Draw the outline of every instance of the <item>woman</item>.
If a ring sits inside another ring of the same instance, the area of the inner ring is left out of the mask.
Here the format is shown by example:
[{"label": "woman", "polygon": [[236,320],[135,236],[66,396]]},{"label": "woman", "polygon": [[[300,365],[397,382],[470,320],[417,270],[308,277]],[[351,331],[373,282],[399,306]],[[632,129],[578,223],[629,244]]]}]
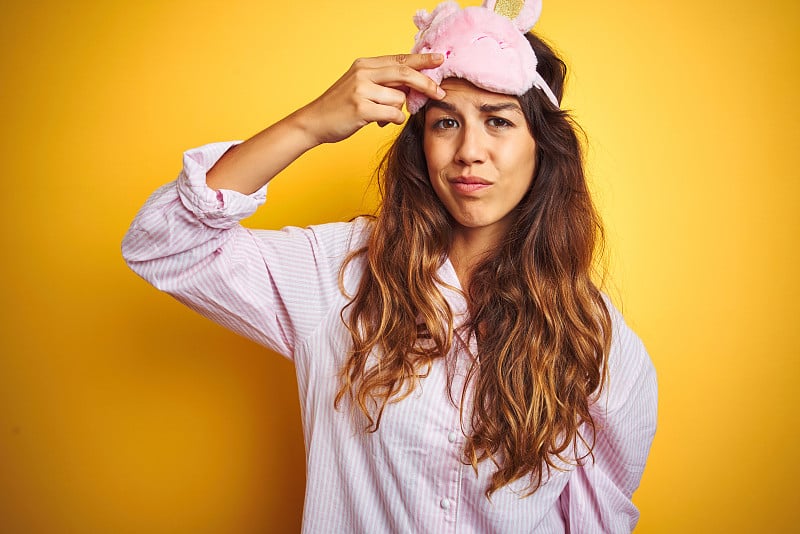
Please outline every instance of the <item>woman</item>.
[{"label": "woman", "polygon": [[[464,10],[449,2],[414,18],[420,30],[412,54],[356,60],[350,70],[317,100],[241,144],[215,144],[187,152],[179,179],[157,191],[140,211],[123,243],[124,256],[135,272],[204,315],[292,359],[296,365],[306,446],[307,474],[304,532],[630,532],[639,516],[630,499],[639,482],[655,428],[655,374],[643,346],[591,280],[592,258],[600,228],[586,185],[579,143],[569,116],[558,108],[566,72],[562,61],[536,36],[524,33],[538,18],[540,3],[490,2]],[[294,159],[318,144],[343,140],[369,122],[406,124],[378,170],[383,198],[377,218],[278,231],[251,231],[238,223],[265,201],[265,185]]]}]

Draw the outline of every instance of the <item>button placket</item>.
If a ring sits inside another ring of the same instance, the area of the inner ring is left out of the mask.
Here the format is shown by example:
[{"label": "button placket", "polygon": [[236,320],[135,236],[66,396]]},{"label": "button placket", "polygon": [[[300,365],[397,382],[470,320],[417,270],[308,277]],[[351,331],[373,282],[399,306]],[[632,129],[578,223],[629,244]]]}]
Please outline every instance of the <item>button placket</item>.
[{"label": "button placket", "polygon": [[439,499],[438,504],[446,521],[454,528],[456,524],[456,515],[458,507],[458,500],[461,472],[461,463],[460,458],[462,454],[461,448],[460,437],[461,433],[447,428],[454,429],[458,423],[457,417],[454,416],[449,425],[445,426],[442,430],[441,438],[446,438],[450,452],[447,456],[449,460],[454,462],[451,470],[449,469],[449,475]]}]

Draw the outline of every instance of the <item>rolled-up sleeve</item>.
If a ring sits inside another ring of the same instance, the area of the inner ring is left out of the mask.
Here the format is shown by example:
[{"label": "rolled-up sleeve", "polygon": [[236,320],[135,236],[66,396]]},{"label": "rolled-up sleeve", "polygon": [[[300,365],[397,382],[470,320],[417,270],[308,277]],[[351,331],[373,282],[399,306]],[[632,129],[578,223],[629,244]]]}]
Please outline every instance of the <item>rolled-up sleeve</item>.
[{"label": "rolled-up sleeve", "polygon": [[318,326],[320,319],[340,296],[338,281],[339,269],[352,245],[353,231],[359,224],[335,223],[306,228],[289,227],[281,230],[250,230],[239,223],[266,201],[266,187],[250,195],[227,190],[213,190],[206,185],[206,173],[234,143],[216,143],[185,152],[182,171],[176,180],[158,189],[139,211],[123,240],[122,253],[129,266],[144,279],[210,319],[279,353],[291,358],[297,342]]}]

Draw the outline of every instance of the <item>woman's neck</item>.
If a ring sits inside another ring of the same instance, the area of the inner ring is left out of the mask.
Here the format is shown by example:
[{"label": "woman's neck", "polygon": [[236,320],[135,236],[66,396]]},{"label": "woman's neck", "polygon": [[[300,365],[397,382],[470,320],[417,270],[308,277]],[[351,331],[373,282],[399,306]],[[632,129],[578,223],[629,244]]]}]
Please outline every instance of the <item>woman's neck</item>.
[{"label": "woman's neck", "polygon": [[458,227],[454,232],[449,252],[449,257],[463,290],[467,292],[472,271],[486,256],[487,252],[493,251],[504,234],[500,228],[474,228]]}]

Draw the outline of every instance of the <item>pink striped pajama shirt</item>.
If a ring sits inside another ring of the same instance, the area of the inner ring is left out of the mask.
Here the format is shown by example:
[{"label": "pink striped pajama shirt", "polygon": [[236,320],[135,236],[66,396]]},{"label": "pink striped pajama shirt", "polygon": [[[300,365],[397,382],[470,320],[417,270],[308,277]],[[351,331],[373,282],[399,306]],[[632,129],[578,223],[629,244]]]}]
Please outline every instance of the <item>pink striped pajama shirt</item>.
[{"label": "pink striped pajama shirt", "polygon": [[[591,410],[597,426],[594,462],[553,472],[533,495],[524,498],[525,480],[499,489],[489,500],[483,495],[494,469],[490,461],[479,464],[478,473],[461,462],[464,439],[458,406],[471,342],[457,337],[450,355],[434,362],[430,372],[408,399],[387,406],[378,432],[365,434],[362,416],[333,406],[338,371],[347,355],[350,339],[339,315],[347,301],[338,287],[339,270],[347,253],[363,245],[371,226],[363,221],[269,231],[245,229],[238,223],[265,202],[265,188],[249,196],[230,191],[214,191],[205,185],[205,173],[232,144],[216,143],[187,152],[180,177],[156,191],[138,213],[123,242],[123,255],[132,269],[149,282],[209,318],[291,359],[296,366],[306,450],[307,483],[303,523],[303,532],[406,533],[563,533],[631,532],[639,517],[630,497],[638,485],[656,427],[656,381],[654,369],[641,342],[612,306],[614,327],[607,388]],[[467,306],[461,293],[440,287],[460,325]],[[357,287],[363,264],[356,260],[344,274],[344,287],[352,294]],[[446,284],[460,287],[451,263],[445,260],[438,273]],[[453,405],[447,393],[447,373],[453,374]]]}]

